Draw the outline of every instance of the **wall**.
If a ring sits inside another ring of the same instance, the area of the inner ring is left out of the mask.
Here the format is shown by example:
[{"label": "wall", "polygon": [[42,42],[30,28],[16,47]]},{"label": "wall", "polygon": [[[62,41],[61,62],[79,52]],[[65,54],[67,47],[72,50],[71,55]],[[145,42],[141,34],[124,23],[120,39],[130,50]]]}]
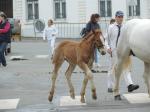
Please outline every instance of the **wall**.
[{"label": "wall", "polygon": [[127,1],[125,0],[111,0],[113,1],[112,4],[112,16],[114,19],[116,11],[120,10],[124,12],[125,15],[124,18],[127,19]]},{"label": "wall", "polygon": [[141,0],[141,18],[150,18],[150,1],[148,0]]},{"label": "wall", "polygon": [[[61,21],[59,20],[56,21],[54,20],[55,23],[59,22],[74,23],[83,23],[88,22],[92,13],[99,13],[99,9],[98,1],[100,0],[66,0],[66,11],[67,16],[66,20]],[[26,0],[13,0],[13,6],[14,4],[13,10],[14,14],[14,18],[21,19],[22,27],[22,36],[29,37],[35,37],[34,29],[33,25],[33,21],[29,21],[26,19],[27,17]],[[39,18],[45,22],[47,24],[48,19],[50,18],[54,19],[54,10],[53,0],[39,0]],[[125,15],[125,19],[127,19],[127,0],[112,0],[112,14],[113,18],[115,17],[115,13],[117,10],[121,10],[123,11]],[[150,18],[150,1],[148,0],[141,0],[141,17],[144,18]],[[36,33],[37,38],[42,36],[42,33]],[[105,18],[100,19],[105,21]],[[107,18],[108,20],[111,18]]]}]

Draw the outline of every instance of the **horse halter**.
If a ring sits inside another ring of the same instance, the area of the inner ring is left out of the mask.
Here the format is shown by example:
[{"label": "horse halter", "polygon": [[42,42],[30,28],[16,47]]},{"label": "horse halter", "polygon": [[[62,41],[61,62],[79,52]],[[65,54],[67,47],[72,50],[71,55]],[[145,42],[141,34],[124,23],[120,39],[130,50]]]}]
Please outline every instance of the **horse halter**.
[{"label": "horse halter", "polygon": [[95,35],[95,39],[94,42],[95,40],[94,44],[95,44],[97,48],[104,48],[104,45],[102,40],[100,36],[101,36],[101,32],[97,32],[93,35]]},{"label": "horse halter", "polygon": [[101,55],[105,55],[106,53],[106,52],[103,41],[102,42],[101,35],[103,33],[99,32],[95,32],[94,39],[95,39],[94,42],[95,40],[94,44],[97,48],[101,54]]}]

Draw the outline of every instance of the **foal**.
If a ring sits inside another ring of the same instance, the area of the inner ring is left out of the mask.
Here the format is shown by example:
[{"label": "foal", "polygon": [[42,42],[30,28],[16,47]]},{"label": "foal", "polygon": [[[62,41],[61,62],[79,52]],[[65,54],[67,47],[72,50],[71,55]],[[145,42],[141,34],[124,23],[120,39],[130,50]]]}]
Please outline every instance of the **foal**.
[{"label": "foal", "polygon": [[69,63],[69,66],[65,74],[67,80],[68,86],[69,84],[70,94],[71,98],[75,99],[74,87],[73,86],[71,80],[71,75],[77,64],[84,72],[85,74],[81,91],[81,102],[84,103],[85,101],[84,94],[85,96],[85,90],[89,79],[91,83],[91,85],[92,95],[93,99],[97,99],[96,90],[93,79],[93,76],[91,70],[94,58],[94,52],[97,47],[103,56],[106,52],[105,51],[103,43],[101,40],[100,35],[101,37],[101,31],[99,30],[95,30],[93,31],[92,31],[83,38],[80,42],[72,41],[64,41],[59,44],[54,53],[52,62],[54,66],[54,69],[52,73],[52,84],[50,92],[49,97],[48,96],[49,101],[52,101],[55,88],[55,82],[58,75],[58,71],[62,64],[65,60]]}]

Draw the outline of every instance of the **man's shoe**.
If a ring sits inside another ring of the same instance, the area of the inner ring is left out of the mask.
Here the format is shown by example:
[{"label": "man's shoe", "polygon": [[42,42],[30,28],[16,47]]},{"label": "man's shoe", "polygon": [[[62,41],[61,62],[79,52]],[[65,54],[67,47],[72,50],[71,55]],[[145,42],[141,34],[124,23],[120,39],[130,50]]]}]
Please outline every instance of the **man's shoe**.
[{"label": "man's shoe", "polygon": [[6,63],[2,63],[2,64],[5,68],[7,65]]},{"label": "man's shoe", "polygon": [[128,86],[128,92],[131,92],[139,88],[139,85],[135,85],[131,84]]},{"label": "man's shoe", "polygon": [[91,69],[92,73],[97,73],[97,71],[93,69],[92,70]]},{"label": "man's shoe", "polygon": [[100,64],[96,63],[95,64],[95,68],[100,68],[101,67]]},{"label": "man's shoe", "polygon": [[113,91],[113,89],[112,88],[108,88],[108,93],[112,93]]}]

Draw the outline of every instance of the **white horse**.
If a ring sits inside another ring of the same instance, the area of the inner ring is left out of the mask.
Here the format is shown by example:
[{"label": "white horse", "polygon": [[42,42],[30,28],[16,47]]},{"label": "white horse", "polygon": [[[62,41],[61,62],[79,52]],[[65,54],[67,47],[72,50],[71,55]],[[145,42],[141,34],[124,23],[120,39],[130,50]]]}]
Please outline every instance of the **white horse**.
[{"label": "white horse", "polygon": [[118,42],[117,49],[118,60],[116,61],[115,72],[115,79],[114,94],[115,100],[121,100],[121,98],[119,92],[119,84],[120,76],[122,72],[123,66],[126,61],[128,61],[129,56],[131,53],[135,55],[137,58],[141,59],[144,63],[145,70],[144,71],[144,77],[146,85],[147,85],[149,97],[150,95],[150,19],[134,19],[129,21],[123,26],[120,37]]}]

